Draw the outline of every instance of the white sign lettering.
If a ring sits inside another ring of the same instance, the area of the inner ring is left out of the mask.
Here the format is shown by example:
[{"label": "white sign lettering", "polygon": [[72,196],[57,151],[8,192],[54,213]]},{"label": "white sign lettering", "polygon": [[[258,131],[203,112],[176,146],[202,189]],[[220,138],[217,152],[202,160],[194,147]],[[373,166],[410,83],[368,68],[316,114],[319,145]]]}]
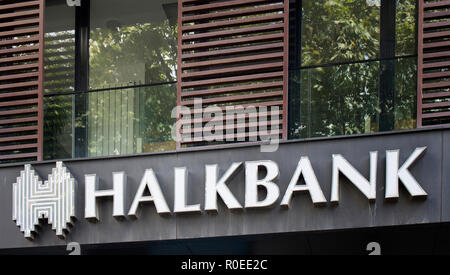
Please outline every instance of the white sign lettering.
[{"label": "white sign lettering", "polygon": [[[294,174],[283,199],[280,205],[289,207],[294,192],[304,192],[306,191],[310,193],[314,205],[315,204],[323,204],[327,202],[327,201],[323,193],[308,157],[302,157],[298,164]],[[297,185],[299,179],[303,175],[305,182],[304,186]]]},{"label": "white sign lettering", "polygon": [[[67,230],[67,226],[75,216],[75,188],[76,182],[62,162],[58,162],[44,185],[30,165],[25,165],[25,169],[13,185],[13,219],[27,238],[31,239],[40,219],[47,219],[59,237],[63,237]],[[270,160],[235,162],[220,176],[220,166],[216,164],[205,165],[205,179],[204,190],[205,202],[203,210],[219,212],[218,197],[220,197],[228,209],[233,210],[247,208],[266,208],[275,206],[280,198],[279,176],[280,172],[278,164]],[[99,190],[99,177],[94,174],[85,175],[85,209],[84,218],[98,222],[99,218],[97,199],[111,197],[113,201],[112,215],[117,218],[126,218],[127,176],[125,172],[114,172],[112,176],[113,189]],[[345,176],[365,198],[373,202],[376,198],[378,152],[369,152],[369,180],[341,155],[332,155],[331,203],[340,203],[340,176]],[[412,197],[427,197],[427,194],[410,172],[413,165],[426,151],[427,147],[421,147],[416,149],[400,167],[400,150],[386,150],[386,178],[385,199],[399,199],[399,182],[401,182]],[[289,207],[292,202],[294,194],[298,192],[308,192],[314,205],[321,205],[327,202],[309,157],[301,156],[286,190],[279,205]],[[128,212],[128,216],[138,218],[138,212],[144,203],[152,202],[158,214],[168,214],[172,213],[153,168],[145,171]],[[201,204],[192,202],[193,198],[188,199],[189,189],[199,185],[197,181],[189,187],[188,180],[189,170],[185,167],[176,167],[174,171],[174,192],[173,213],[202,213]],[[245,200],[242,205],[230,189],[230,183],[243,166],[245,170]],[[299,184],[303,178],[305,184]]]},{"label": "white sign lettering", "polygon": [[99,181],[97,175],[85,175],[85,219],[99,220],[99,216],[97,204],[97,198],[113,197],[113,216],[117,218],[125,216],[125,208],[126,178],[126,174],[123,172],[114,172],[113,175],[113,189],[109,190],[99,190]]}]

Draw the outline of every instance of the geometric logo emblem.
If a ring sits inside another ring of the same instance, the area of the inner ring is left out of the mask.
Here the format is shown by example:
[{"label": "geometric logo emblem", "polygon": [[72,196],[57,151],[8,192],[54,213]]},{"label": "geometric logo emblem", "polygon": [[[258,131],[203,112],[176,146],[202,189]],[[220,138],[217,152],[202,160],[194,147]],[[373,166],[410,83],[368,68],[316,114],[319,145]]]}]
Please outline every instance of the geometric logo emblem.
[{"label": "geometric logo emblem", "polygon": [[25,170],[21,171],[16,183],[13,184],[13,211],[12,216],[17,225],[24,234],[25,238],[33,240],[41,221],[46,218],[49,225],[51,224],[53,230],[59,238],[65,238],[75,219],[75,203],[76,181],[62,162],[57,162],[56,167],[52,169],[52,174],[48,176],[48,180],[43,183],[33,169],[31,165],[25,165]]}]

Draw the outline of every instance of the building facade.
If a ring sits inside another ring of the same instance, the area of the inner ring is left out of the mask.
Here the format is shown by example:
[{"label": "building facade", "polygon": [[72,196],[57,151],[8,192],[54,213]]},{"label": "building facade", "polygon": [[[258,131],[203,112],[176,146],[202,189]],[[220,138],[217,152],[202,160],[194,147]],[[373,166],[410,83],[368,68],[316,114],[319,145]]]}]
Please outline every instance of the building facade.
[{"label": "building facade", "polygon": [[[220,247],[229,253],[367,253],[366,244],[379,242],[386,253],[448,253],[446,246],[450,209],[445,196],[449,193],[450,115],[449,48],[450,2],[421,0],[126,0],[5,0],[0,3],[0,201],[0,253],[58,253],[68,243],[74,242],[90,253],[220,253],[211,246]],[[405,236],[421,241],[413,249]]]}]

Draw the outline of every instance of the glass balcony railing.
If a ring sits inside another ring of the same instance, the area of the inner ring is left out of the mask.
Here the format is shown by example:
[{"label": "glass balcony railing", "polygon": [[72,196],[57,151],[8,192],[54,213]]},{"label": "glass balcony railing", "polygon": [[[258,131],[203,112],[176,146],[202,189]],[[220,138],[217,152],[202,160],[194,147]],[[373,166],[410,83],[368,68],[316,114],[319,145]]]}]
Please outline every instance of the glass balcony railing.
[{"label": "glass balcony railing", "polygon": [[[416,101],[417,57],[405,57],[383,61],[367,61],[345,64],[311,67],[290,71],[289,100],[289,139],[295,139],[351,135],[394,130],[404,130],[416,128]],[[45,97],[45,159],[68,159],[81,156],[75,150],[82,150],[84,157],[96,157],[137,154],[142,153],[175,150],[176,144],[171,135],[175,119],[170,116],[177,101],[177,94],[176,84],[163,84],[163,85],[127,87],[115,87],[83,94],[55,95]],[[78,130],[83,134],[82,142],[76,138]],[[74,110],[83,105],[86,111]]]},{"label": "glass balcony railing", "polygon": [[355,63],[306,68],[290,72],[290,81],[289,130],[291,139],[296,139],[361,134],[393,130],[401,130],[412,129],[416,127],[417,77],[417,57],[406,57],[392,60],[380,61],[366,61]]},{"label": "glass balcony railing", "polygon": [[[176,84],[171,84],[130,88],[117,88],[106,90],[90,92],[86,94],[49,96],[45,98],[45,143],[44,147],[45,159],[65,159],[75,157],[75,148],[82,146],[80,150],[85,152],[85,157],[99,157],[117,155],[125,155],[159,151],[176,150],[176,145],[171,136],[172,127],[175,122],[171,117],[172,110],[176,105]],[[74,132],[81,129],[84,134],[84,142],[76,144]],[[83,115],[76,115],[75,107],[81,104],[86,110]]]}]

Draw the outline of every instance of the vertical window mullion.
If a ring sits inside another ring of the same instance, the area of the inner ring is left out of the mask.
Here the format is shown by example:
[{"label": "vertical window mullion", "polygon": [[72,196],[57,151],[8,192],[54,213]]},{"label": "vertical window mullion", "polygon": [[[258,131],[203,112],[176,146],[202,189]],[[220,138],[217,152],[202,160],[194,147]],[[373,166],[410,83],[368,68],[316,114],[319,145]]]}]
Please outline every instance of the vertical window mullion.
[{"label": "vertical window mullion", "polygon": [[88,97],[87,93],[89,88],[89,55],[90,11],[90,0],[82,0],[81,6],[76,8],[76,29],[75,34],[76,38],[75,45],[75,89],[76,93],[73,98],[74,114],[73,120],[74,134],[73,154],[75,158],[86,157],[87,155],[87,121]]},{"label": "vertical window mullion", "polygon": [[289,72],[289,99],[290,105],[288,119],[289,130],[288,133],[289,139],[295,138],[299,138],[298,134],[294,134],[294,130],[301,124],[301,70],[299,70],[302,64],[302,0],[294,0],[290,2],[290,11],[294,13],[292,17],[290,14],[290,35],[289,33],[291,47],[290,51],[289,64],[290,67]]},{"label": "vertical window mullion", "polygon": [[395,60],[396,38],[396,1],[388,0],[382,0],[381,3],[380,26],[380,84],[379,92],[380,108],[381,111],[379,121],[379,131],[392,131],[395,127],[395,116],[394,112],[395,106]]}]

